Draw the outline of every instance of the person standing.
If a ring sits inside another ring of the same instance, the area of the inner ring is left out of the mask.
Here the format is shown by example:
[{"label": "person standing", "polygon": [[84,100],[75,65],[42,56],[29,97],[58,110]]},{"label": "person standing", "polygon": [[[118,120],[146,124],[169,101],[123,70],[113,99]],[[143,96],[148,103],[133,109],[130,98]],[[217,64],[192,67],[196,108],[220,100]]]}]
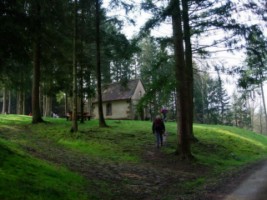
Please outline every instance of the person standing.
[{"label": "person standing", "polygon": [[163,108],[162,107],[161,112],[163,116],[163,121],[166,122],[167,115],[168,111],[167,108]]},{"label": "person standing", "polygon": [[160,116],[161,115],[157,115],[155,120],[153,122],[152,127],[152,131],[154,135],[155,133],[157,144],[157,148],[160,148],[158,147],[163,146],[163,135],[165,131],[165,126],[163,121]]}]

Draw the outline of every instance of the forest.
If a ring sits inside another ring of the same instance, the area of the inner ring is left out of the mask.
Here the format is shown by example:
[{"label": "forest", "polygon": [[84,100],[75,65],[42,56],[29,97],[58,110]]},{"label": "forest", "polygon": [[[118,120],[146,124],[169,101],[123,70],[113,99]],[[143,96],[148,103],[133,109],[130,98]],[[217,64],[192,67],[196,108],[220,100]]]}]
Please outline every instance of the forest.
[{"label": "forest", "polygon": [[[99,126],[106,126],[105,120],[103,116],[101,91],[102,86],[114,82],[120,82],[124,84],[133,79],[141,79],[145,87],[146,93],[137,106],[139,110],[149,108],[152,119],[162,107],[168,108],[168,119],[178,123],[179,150],[186,159],[191,157],[190,144],[195,138],[193,132],[193,123],[229,125],[253,130],[263,134],[267,132],[267,118],[264,94],[264,83],[266,79],[267,62],[266,55],[267,47],[265,30],[267,18],[267,6],[265,0],[242,0],[238,1],[226,0],[145,0],[141,1],[117,0],[108,2],[104,0],[59,0],[55,1],[39,0],[23,0],[19,1],[1,0],[0,5],[0,18],[1,22],[0,33],[0,105],[2,109],[2,114],[15,114],[32,115],[32,124],[43,123],[43,117],[50,116],[53,111],[63,118],[68,110],[73,110],[72,132],[78,131],[77,112],[83,112],[85,101],[89,106],[92,99],[98,97]],[[230,52],[243,51],[245,58],[240,66],[227,66],[224,61],[220,62],[208,62],[209,57],[220,51]],[[121,31],[128,24],[135,24],[135,19],[129,14],[136,13],[149,13],[150,17],[133,37],[129,38]],[[226,89],[223,78],[225,74],[234,80],[236,89],[233,94],[229,94]],[[154,28],[161,28],[162,23],[171,25],[170,34],[157,36],[152,34]],[[241,20],[242,14],[247,16],[251,21]],[[216,32],[224,33],[219,37],[213,37]],[[209,42],[203,42],[204,38],[210,38]],[[124,18],[118,13],[124,13]],[[208,72],[214,70],[213,75]],[[108,6],[104,7],[104,1]]]}]

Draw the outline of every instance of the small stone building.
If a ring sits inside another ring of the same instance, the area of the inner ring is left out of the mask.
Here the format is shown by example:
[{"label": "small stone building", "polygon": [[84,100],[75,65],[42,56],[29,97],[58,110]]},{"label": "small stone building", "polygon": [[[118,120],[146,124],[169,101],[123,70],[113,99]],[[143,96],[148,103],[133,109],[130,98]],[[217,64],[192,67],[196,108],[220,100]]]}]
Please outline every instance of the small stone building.
[{"label": "small stone building", "polygon": [[[130,80],[125,84],[119,83],[113,83],[102,88],[102,94],[103,108],[104,118],[107,119],[143,119],[146,117],[144,112],[141,114],[137,112],[136,106],[141,97],[145,94],[145,90],[143,85],[140,79]],[[98,102],[94,101],[92,104],[92,117],[97,119],[99,118],[98,109]]]}]

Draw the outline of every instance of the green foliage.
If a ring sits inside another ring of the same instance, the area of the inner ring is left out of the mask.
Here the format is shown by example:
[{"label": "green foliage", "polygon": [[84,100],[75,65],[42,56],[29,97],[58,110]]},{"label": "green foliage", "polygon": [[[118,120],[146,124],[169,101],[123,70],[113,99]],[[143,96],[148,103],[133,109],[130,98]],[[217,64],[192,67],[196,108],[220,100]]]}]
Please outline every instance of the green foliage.
[{"label": "green foliage", "polygon": [[[41,57],[41,90],[42,94],[53,98],[58,93],[62,91],[72,97],[71,86],[72,82],[71,75],[72,50],[73,34],[73,1],[45,1],[41,0],[35,1],[30,0],[21,2],[11,2],[5,1],[0,3],[2,9],[0,15],[1,28],[0,29],[0,35],[2,39],[0,42],[0,63],[2,67],[0,69],[0,84],[7,89],[16,89],[22,93],[28,95],[31,88],[32,74],[31,70],[32,66],[33,41],[39,34],[42,48]],[[79,86],[78,91],[80,96],[87,96],[92,97],[94,93],[96,53],[95,48],[96,33],[95,22],[96,18],[95,13],[95,1],[78,1],[77,24],[77,52],[78,76]],[[117,73],[119,79],[131,77],[133,73],[131,63],[132,54],[136,51],[135,45],[130,42],[120,31],[117,21],[113,19],[107,19],[105,11],[102,9],[100,13],[101,23],[101,53],[102,58],[101,63],[103,68],[102,72],[104,80],[111,81]],[[37,20],[36,9],[36,4],[40,4],[40,29],[36,24]],[[131,9],[129,4],[128,9]]]},{"label": "green foliage", "polygon": [[249,33],[247,37],[246,52],[246,59],[245,63],[246,65],[242,67],[243,68],[239,70],[241,75],[238,81],[239,81],[239,86],[244,89],[248,90],[252,90],[256,88],[266,80],[266,47],[267,44],[266,39],[260,27],[255,25],[251,27],[251,31]]},{"label": "green foliage", "polygon": [[248,129],[251,129],[252,126],[251,121],[251,112],[247,102],[249,98],[248,96],[249,96],[247,92],[243,91],[243,95],[239,95],[235,93],[233,95],[233,99],[232,108],[234,124],[235,126]]},{"label": "green foliage", "polygon": [[141,66],[140,71],[141,78],[144,84],[145,90],[146,88],[146,93],[139,103],[140,110],[142,110],[143,106],[149,106],[152,116],[157,115],[159,111],[163,106],[172,108],[170,104],[174,104],[174,101],[170,100],[172,95],[175,90],[175,71],[173,66],[174,60],[168,51],[170,47],[161,41],[158,41],[151,37],[149,37],[142,40],[139,45],[141,49],[141,52],[138,58],[139,65]]},{"label": "green foliage", "polygon": [[231,124],[231,116],[229,120],[229,108],[230,110],[229,101],[229,97],[226,91],[223,86],[220,76],[216,79],[214,79],[206,73],[199,73],[195,75],[194,89],[195,105],[195,122],[199,123],[212,124]]}]

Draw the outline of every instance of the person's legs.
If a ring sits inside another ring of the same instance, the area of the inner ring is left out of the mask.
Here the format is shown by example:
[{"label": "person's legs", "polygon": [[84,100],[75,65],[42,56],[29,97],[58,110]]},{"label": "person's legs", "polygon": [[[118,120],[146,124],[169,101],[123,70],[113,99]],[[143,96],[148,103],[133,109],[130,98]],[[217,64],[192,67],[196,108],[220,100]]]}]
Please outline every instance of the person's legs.
[{"label": "person's legs", "polygon": [[157,144],[157,148],[160,148],[158,147],[163,146],[163,136],[160,132],[156,132],[156,138],[157,142],[156,140]]},{"label": "person's legs", "polygon": [[160,137],[160,143],[162,147],[163,145],[163,134],[161,133],[159,133]]},{"label": "person's legs", "polygon": [[161,135],[160,132],[156,131],[156,136],[157,148],[161,147],[160,146],[160,144],[161,138],[160,140]]}]

